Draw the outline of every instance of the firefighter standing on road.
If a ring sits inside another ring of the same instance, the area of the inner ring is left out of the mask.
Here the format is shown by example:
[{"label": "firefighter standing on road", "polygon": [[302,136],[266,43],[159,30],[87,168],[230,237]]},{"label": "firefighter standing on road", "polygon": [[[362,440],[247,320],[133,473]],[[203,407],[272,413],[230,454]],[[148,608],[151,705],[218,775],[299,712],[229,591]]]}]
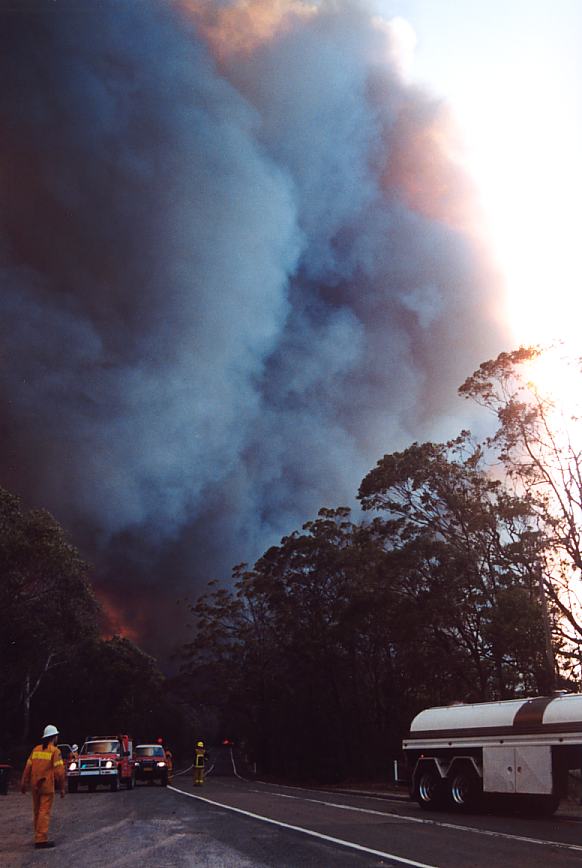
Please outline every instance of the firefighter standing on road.
[{"label": "firefighter standing on road", "polygon": [[173,755],[170,749],[163,745],[163,738],[158,738],[156,742],[164,748],[165,759],[167,768],[167,779],[170,784],[173,779]]},{"label": "firefighter standing on road", "polygon": [[202,786],[204,781],[204,770],[206,757],[206,753],[203,741],[198,741],[195,748],[194,765],[194,786]]},{"label": "firefighter standing on road", "polygon": [[54,842],[48,840],[48,832],[56,782],[63,798],[65,794],[65,777],[64,766],[60,751],[56,746],[59,732],[54,725],[47,725],[43,734],[42,743],[35,747],[28,758],[21,780],[21,790],[24,795],[30,785],[32,793],[35,839],[35,849],[55,847]]}]

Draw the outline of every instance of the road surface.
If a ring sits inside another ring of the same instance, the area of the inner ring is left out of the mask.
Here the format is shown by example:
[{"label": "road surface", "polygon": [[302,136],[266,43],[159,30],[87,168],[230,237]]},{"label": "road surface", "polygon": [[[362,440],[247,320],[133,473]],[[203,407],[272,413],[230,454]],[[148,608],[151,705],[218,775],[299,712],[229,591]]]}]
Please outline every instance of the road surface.
[{"label": "road surface", "polygon": [[502,866],[506,868],[565,868],[582,864],[582,822],[576,818],[529,819],[524,817],[491,815],[464,817],[443,813],[426,814],[408,801],[279,786],[244,779],[226,749],[215,755],[215,767],[202,788],[194,788],[190,772],[176,776],[171,787],[141,785],[134,791],[79,793],[55,802],[51,834],[58,846],[52,851],[34,851],[31,842],[30,798],[13,791],[0,799],[1,834],[0,839],[0,865],[20,868],[31,866],[101,866],[109,868],[164,868],[270,866],[341,868],[348,866],[432,866],[457,868]]}]

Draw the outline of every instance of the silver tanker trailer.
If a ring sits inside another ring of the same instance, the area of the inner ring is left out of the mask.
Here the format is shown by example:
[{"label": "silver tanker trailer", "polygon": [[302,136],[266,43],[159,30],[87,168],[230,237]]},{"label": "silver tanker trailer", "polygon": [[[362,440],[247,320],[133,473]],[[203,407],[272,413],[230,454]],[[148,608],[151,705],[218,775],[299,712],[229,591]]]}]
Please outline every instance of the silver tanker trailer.
[{"label": "silver tanker trailer", "polygon": [[402,742],[411,776],[411,793],[423,809],[450,808],[462,811],[477,810],[484,794],[497,794],[539,813],[552,814],[567,791],[569,771],[582,768],[582,694],[559,693],[549,697],[471,704],[461,704],[425,709],[412,720],[409,736]]}]

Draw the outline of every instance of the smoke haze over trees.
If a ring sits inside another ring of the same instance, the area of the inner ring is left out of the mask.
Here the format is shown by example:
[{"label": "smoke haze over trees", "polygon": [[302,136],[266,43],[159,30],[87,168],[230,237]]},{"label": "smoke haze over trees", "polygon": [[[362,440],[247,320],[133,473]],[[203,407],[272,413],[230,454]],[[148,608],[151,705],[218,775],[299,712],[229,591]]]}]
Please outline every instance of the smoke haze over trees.
[{"label": "smoke haze over trees", "polygon": [[150,740],[162,734],[180,748],[189,750],[192,734],[192,721],[172,696],[155,660],[126,638],[101,638],[101,613],[90,583],[89,571],[63,529],[47,511],[25,509],[16,497],[0,487],[0,742],[6,754],[16,748],[13,759],[18,759],[19,748],[38,738],[49,720],[60,728],[61,741],[80,744],[89,733],[99,731],[113,733],[127,730],[139,737]]},{"label": "smoke haze over trees", "polygon": [[157,650],[168,648],[174,598],[195,592],[210,575],[225,576],[241,557],[250,561],[326,503],[349,503],[363,475],[379,455],[417,439],[449,437],[457,384],[478,362],[499,350],[503,340],[495,313],[499,288],[476,229],[474,193],[450,154],[446,108],[406,80],[401,26],[377,19],[366,2],[269,3],[148,2],[7,0],[0,13],[2,215],[0,229],[0,482],[32,504],[45,506],[70,528],[84,555],[95,563],[98,592],[117,618]]},{"label": "smoke haze over trees", "polygon": [[183,697],[199,696],[233,738],[242,739],[263,772],[328,779],[385,776],[415,713],[430,705],[493,700],[546,693],[553,682],[545,656],[543,614],[536,572],[545,542],[527,500],[515,497],[483,470],[481,453],[464,435],[446,444],[414,444],[402,452],[385,455],[363,480],[359,493],[363,508],[377,516],[364,524],[353,523],[348,508],[320,510],[318,517],[267,551],[252,568],[237,567],[235,592],[213,588],[192,607],[195,620],[192,642],[184,648]]}]

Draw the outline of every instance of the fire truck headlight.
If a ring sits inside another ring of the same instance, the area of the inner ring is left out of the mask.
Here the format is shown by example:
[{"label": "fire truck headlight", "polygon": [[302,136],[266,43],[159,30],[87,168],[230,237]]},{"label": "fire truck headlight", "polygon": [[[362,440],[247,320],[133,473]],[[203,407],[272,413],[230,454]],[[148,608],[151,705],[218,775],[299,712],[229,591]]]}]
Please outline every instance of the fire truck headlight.
[{"label": "fire truck headlight", "polygon": [[113,762],[110,760],[108,760],[105,764],[105,768],[110,769],[113,767]]},{"label": "fire truck headlight", "polygon": [[135,764],[134,762],[135,767],[139,767],[140,765],[140,763],[136,761]]},{"label": "fire truck headlight", "polygon": [[72,771],[77,769],[77,763],[75,762],[71,762],[69,766],[69,770]]},{"label": "fire truck headlight", "polygon": [[166,765],[166,763],[162,761],[158,762],[157,761],[157,766],[160,767],[165,767]]}]

